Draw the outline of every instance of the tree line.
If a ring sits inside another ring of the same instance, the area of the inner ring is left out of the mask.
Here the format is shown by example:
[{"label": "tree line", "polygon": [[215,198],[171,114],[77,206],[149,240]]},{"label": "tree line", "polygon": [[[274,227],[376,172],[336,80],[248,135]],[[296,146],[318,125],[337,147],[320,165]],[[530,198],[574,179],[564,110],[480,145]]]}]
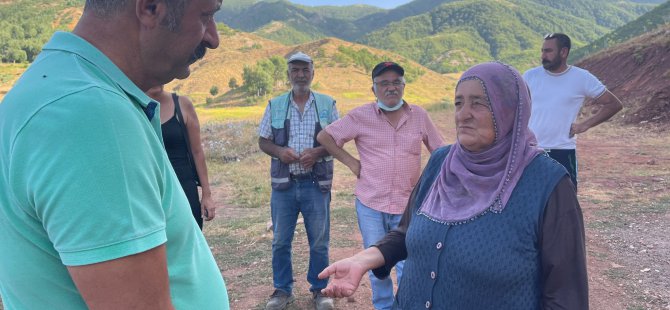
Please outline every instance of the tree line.
[{"label": "tree line", "polygon": [[19,63],[32,62],[41,51],[42,47],[55,31],[61,30],[68,31],[67,25],[72,22],[73,17],[62,13],[64,9],[70,7],[80,7],[84,1],[73,0],[44,2],[40,0],[22,0],[0,5],[0,62],[5,63]]}]

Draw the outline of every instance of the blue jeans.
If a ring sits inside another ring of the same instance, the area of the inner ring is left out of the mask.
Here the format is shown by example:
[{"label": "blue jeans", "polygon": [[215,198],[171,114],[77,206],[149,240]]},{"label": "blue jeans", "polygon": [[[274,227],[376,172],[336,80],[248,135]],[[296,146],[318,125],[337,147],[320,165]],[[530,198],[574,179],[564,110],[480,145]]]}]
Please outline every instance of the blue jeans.
[{"label": "blue jeans", "polygon": [[297,222],[298,213],[302,213],[303,218],[310,249],[309,265],[307,280],[311,286],[310,291],[321,290],[327,286],[328,279],[318,279],[318,274],[329,265],[328,253],[329,249],[330,215],[329,205],[330,201],[330,192],[326,193],[321,192],[317,183],[311,180],[291,180],[291,187],[285,190],[272,190],[271,199],[271,214],[273,226],[272,258],[273,278],[273,284],[275,288],[291,293],[294,283],[291,256],[291,246]]},{"label": "blue jeans", "polygon": [[[393,229],[398,227],[402,214],[396,215],[377,211],[366,206],[356,199],[355,202],[359,228],[363,239],[364,248],[368,248],[380,240],[389,232]],[[392,309],[394,299],[393,282],[391,278],[379,279],[370,271],[369,274],[372,290],[372,302],[375,310]],[[404,262],[402,261],[397,263],[395,267],[396,270],[397,282],[400,283]]]}]

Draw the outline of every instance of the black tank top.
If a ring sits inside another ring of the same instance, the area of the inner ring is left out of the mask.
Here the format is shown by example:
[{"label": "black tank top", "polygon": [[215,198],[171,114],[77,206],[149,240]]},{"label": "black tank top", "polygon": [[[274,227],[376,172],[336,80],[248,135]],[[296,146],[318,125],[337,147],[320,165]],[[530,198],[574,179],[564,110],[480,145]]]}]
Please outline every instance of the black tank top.
[{"label": "black tank top", "polygon": [[193,173],[188,160],[187,154],[188,150],[186,144],[179,122],[176,116],[176,109],[173,116],[167,121],[161,125],[163,140],[167,155],[179,179],[182,180],[193,179]]}]

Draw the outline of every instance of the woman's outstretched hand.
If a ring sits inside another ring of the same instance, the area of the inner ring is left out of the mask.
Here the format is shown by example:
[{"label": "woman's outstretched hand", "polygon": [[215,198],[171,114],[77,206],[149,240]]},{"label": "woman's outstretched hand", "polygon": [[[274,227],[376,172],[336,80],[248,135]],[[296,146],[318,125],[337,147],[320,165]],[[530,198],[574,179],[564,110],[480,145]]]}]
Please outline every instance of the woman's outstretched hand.
[{"label": "woman's outstretched hand", "polygon": [[321,279],[331,278],[326,288],[321,291],[325,296],[338,298],[351,296],[357,289],[364,274],[370,270],[384,265],[384,258],[381,252],[375,247],[371,247],[351,257],[340,260],[327,267],[317,276]]},{"label": "woman's outstretched hand", "polygon": [[354,257],[350,257],[336,262],[325,269],[317,276],[321,279],[331,277],[331,278],[326,288],[320,292],[329,297],[334,297],[338,298],[351,296],[355,292],[359,285],[363,275],[368,271],[358,263],[354,261]]}]

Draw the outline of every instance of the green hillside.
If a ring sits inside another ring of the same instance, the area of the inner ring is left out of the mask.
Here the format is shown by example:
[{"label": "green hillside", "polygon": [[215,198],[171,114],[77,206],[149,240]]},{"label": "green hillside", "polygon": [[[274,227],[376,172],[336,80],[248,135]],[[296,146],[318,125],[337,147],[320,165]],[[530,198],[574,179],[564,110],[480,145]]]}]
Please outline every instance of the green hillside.
[{"label": "green hillside", "polygon": [[[335,11],[331,14],[323,14],[319,12],[327,9],[322,8],[318,10],[308,7],[300,6],[284,0],[280,1],[261,1],[249,6],[234,14],[229,14],[225,11],[217,15],[217,20],[221,20],[232,27],[248,32],[255,32],[264,37],[275,40],[285,44],[291,44],[308,42],[301,38],[312,38],[339,37],[339,33],[358,33],[353,23],[345,20],[327,16],[329,15],[338,16],[343,15],[342,11]],[[279,30],[279,34],[268,30],[268,24],[277,24],[278,21],[288,29],[282,29],[270,26],[270,30]],[[301,36],[296,31],[304,33]]]},{"label": "green hillside", "polygon": [[311,11],[322,15],[322,16],[348,21],[352,21],[357,20],[365,16],[385,11],[385,10],[377,7],[365,5],[352,5],[348,6],[326,6],[306,7],[302,7],[307,11]]},{"label": "green hillside", "polygon": [[285,0],[271,1],[237,0],[241,3],[234,15],[224,11],[217,17],[232,27],[286,44],[299,44],[326,37],[334,37],[396,52],[439,72],[455,72],[466,68],[475,63],[495,59],[509,62],[522,69],[536,65],[542,34],[561,31],[570,34],[574,39],[576,47],[583,46],[612,30],[636,18],[654,7],[653,0],[644,1],[576,0],[504,0],[494,1],[472,0],[416,0],[391,10],[368,10],[357,6],[333,7],[307,7],[293,4]]},{"label": "green hillside", "polygon": [[79,18],[79,10],[83,5],[84,0],[58,0],[54,1],[30,0],[0,2],[0,59],[2,63],[17,63],[32,62],[46,42],[56,30],[69,30]]},{"label": "green hillside", "polygon": [[532,0],[532,2],[548,6],[577,17],[594,21],[598,25],[607,27],[612,29],[627,23],[644,13],[648,11],[653,7],[649,4],[636,3],[633,1],[620,1],[598,0],[581,1],[573,0]]},{"label": "green hillside", "polygon": [[363,43],[383,49],[393,49],[400,54],[415,60],[438,72],[455,72],[463,70],[476,63],[494,59],[505,61],[517,67],[521,70],[537,65],[538,54],[542,41],[542,34],[559,31],[569,33],[577,46],[583,45],[608,32],[607,28],[595,25],[591,22],[531,1],[522,0],[496,1],[472,0],[447,3],[428,13],[405,19],[389,25],[381,30],[372,33],[362,39]]},{"label": "green hillside", "polygon": [[[234,0],[225,2],[221,12],[217,14],[217,19],[236,28],[249,32],[254,31],[273,21],[287,22],[293,20],[300,20],[309,32],[321,33],[347,40],[354,41],[371,32],[403,19],[427,13],[444,4],[466,2],[468,0],[416,0],[393,9],[387,10],[360,5],[339,7],[329,6],[323,6],[311,7],[294,4],[285,0],[270,0],[266,1],[250,0]],[[619,1],[603,0],[527,0],[519,3],[518,10],[523,10],[527,3],[540,4],[611,29],[618,27],[632,20],[651,9],[658,0],[640,0],[636,1],[626,0]],[[313,28],[320,29],[315,32]]]},{"label": "green hillside", "polygon": [[670,23],[670,1],[667,1],[641,16],[637,19],[625,25],[620,27],[613,31],[583,47],[578,49],[571,53],[571,60],[576,61],[604,49],[653,30],[665,24]]},{"label": "green hillside", "polygon": [[455,2],[459,0],[415,0],[393,9],[381,12],[364,17],[354,22],[357,29],[361,29],[361,32],[356,36],[360,36],[383,27],[393,22],[401,20],[410,17],[426,13],[445,3]]},{"label": "green hillside", "polygon": [[312,30],[307,32],[306,28],[299,25],[293,26],[300,23],[291,21],[287,22],[273,21],[261,28],[253,32],[255,34],[268,39],[290,45],[303,43],[323,38],[325,35],[313,27],[308,27]]}]

